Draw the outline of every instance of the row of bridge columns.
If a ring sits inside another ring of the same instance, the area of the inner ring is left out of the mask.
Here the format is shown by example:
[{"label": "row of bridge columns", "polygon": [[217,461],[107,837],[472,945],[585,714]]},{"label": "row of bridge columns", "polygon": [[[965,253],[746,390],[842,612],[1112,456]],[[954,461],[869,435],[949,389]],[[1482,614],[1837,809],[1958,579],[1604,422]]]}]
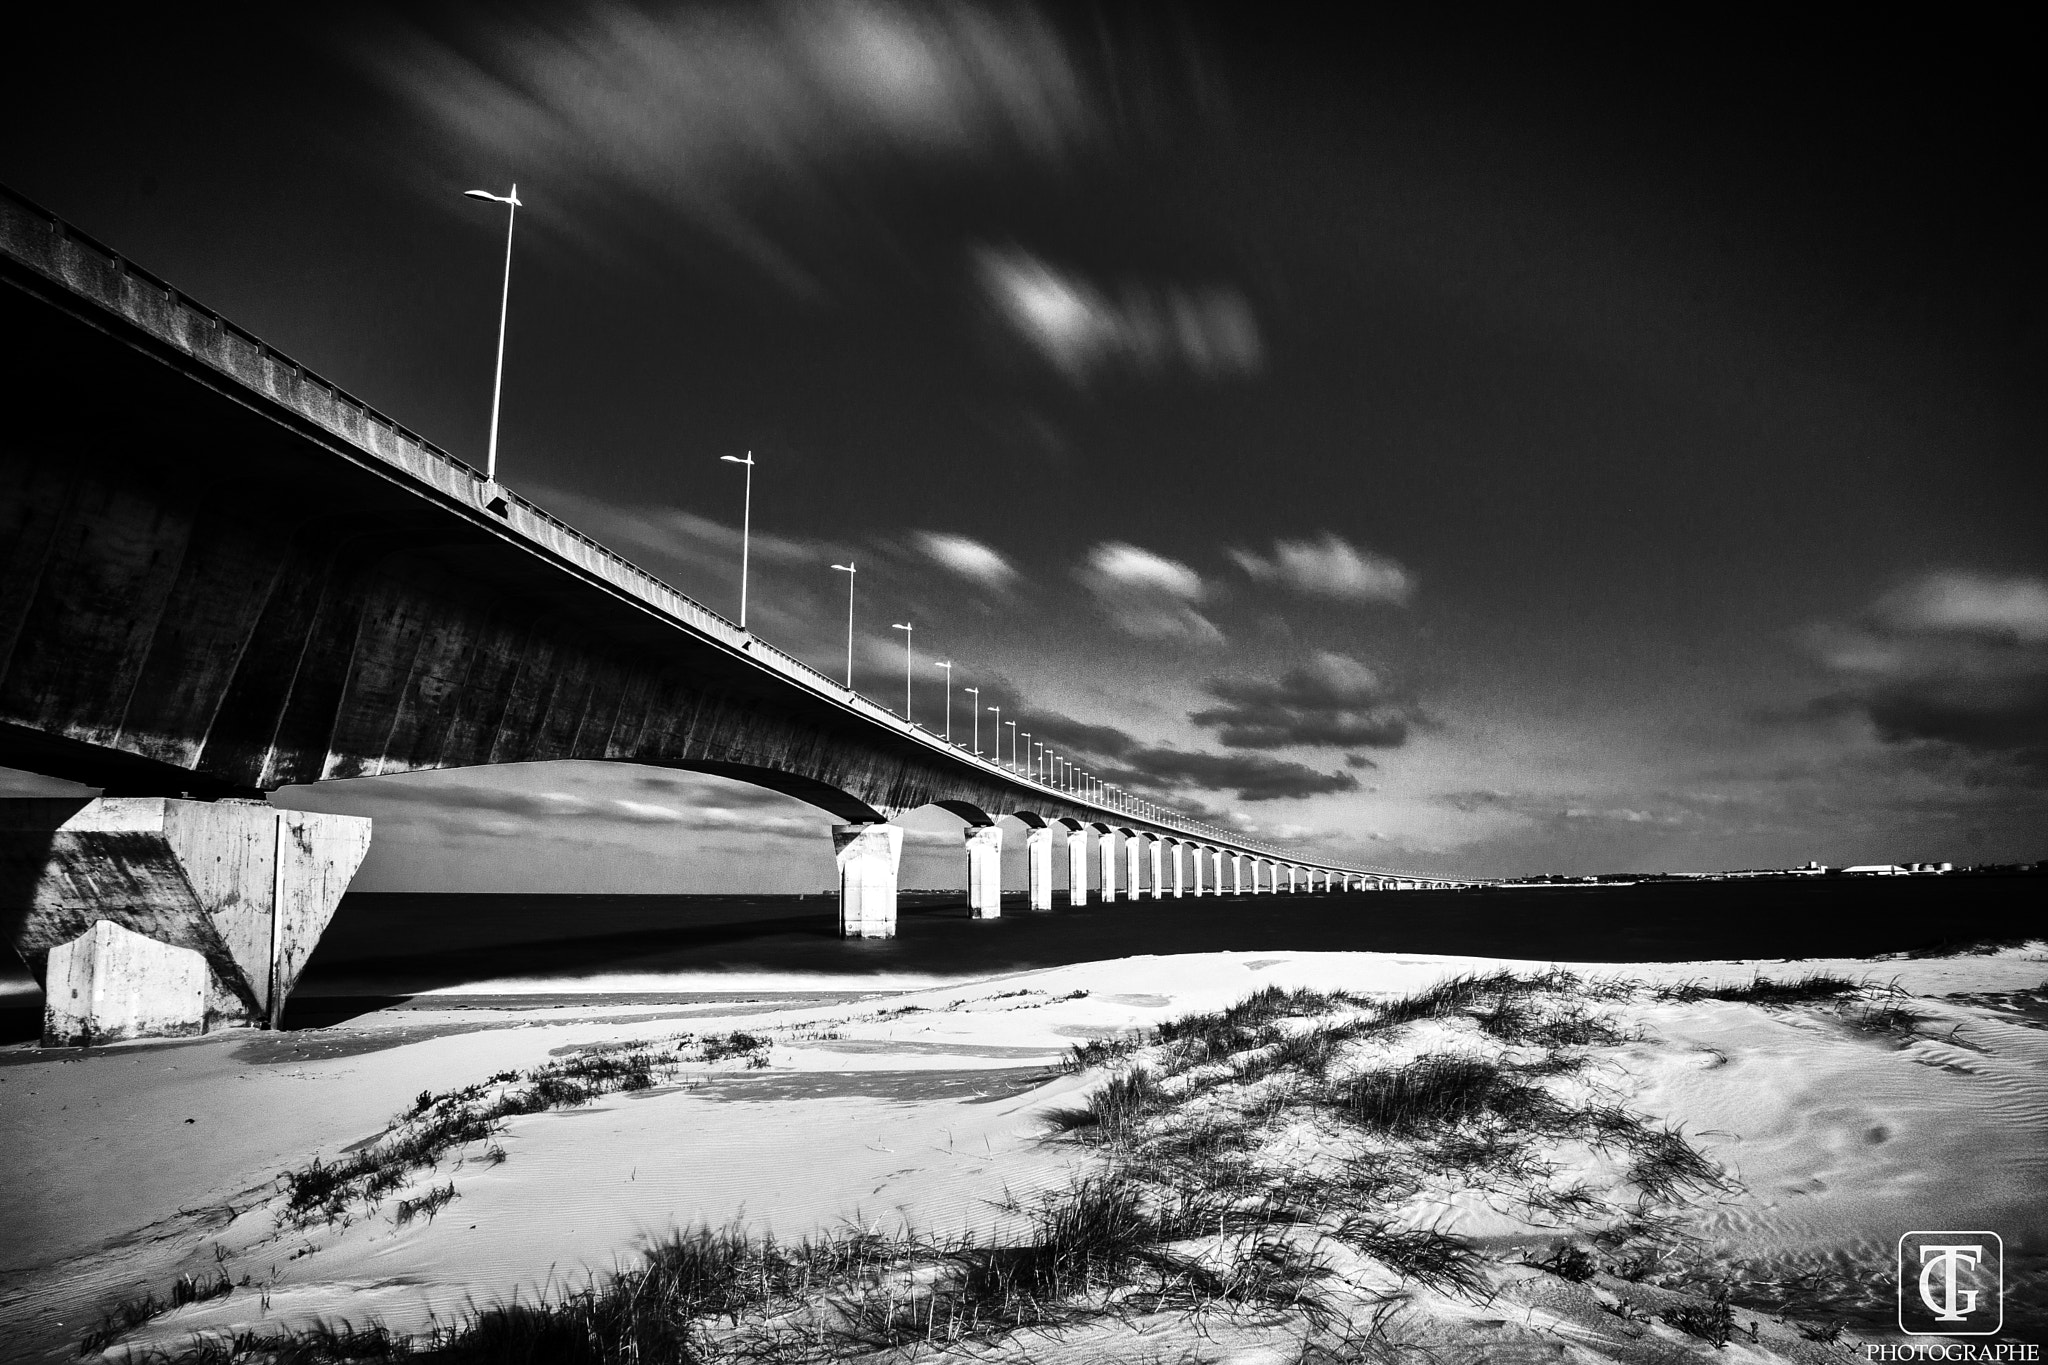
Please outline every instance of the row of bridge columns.
[{"label": "row of bridge columns", "polygon": [[[1280,868],[1286,866],[1286,893],[1414,889],[1421,884],[1397,878],[1306,868],[1259,856],[1173,842],[1169,885],[1166,839],[1098,830],[1095,888],[1104,902],[1124,899],[1217,895],[1225,894],[1225,864],[1228,859],[1230,895],[1280,893]],[[834,825],[833,834],[840,879],[842,934],[851,937],[890,937],[895,933],[897,877],[904,830],[888,823]],[[1068,904],[1086,904],[1089,897],[1088,831],[1048,827],[1030,827],[1025,834],[1027,902],[1032,910],[1053,909],[1054,839],[1064,837],[1068,861]],[[964,832],[967,861],[967,895],[970,918],[991,919],[1001,915],[1003,838],[1000,825],[969,825]],[[1184,875],[1184,852],[1192,847],[1191,877]],[[1141,845],[1149,838],[1149,879],[1144,877],[1146,851]],[[1270,864],[1271,876],[1261,881],[1260,864]],[[1120,873],[1117,839],[1125,841]]]}]

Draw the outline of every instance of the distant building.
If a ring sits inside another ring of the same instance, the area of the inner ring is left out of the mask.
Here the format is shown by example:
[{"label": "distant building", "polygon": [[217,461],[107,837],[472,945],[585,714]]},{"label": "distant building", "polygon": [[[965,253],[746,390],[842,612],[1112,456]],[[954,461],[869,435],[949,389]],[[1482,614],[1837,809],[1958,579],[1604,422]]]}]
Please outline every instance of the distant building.
[{"label": "distant building", "polygon": [[1889,864],[1852,865],[1841,869],[1845,874],[1858,875],[1873,875],[1888,876],[1907,875],[1909,869],[1899,865]]}]

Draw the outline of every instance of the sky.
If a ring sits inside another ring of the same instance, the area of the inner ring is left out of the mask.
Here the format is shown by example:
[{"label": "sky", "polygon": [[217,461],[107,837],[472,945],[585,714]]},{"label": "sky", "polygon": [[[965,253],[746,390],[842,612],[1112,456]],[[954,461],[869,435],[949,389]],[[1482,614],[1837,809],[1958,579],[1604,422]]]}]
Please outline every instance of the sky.
[{"label": "sky", "polygon": [[[167,13],[108,37],[92,16],[51,9],[23,23],[34,66],[0,88],[0,179],[434,441],[480,464],[489,426],[505,211],[461,192],[517,188],[500,478],[716,610],[737,614],[741,472],[720,456],[754,454],[749,626],[835,675],[846,666],[846,561],[856,561],[854,681],[890,706],[904,703],[903,621],[914,623],[912,713],[937,729],[1030,734],[1110,781],[1330,860],[1479,876],[2048,857],[2048,602],[2042,304],[2027,45],[1982,14],[1811,29],[1707,20],[1630,29],[1560,17],[1326,22],[1276,7],[842,3],[629,5],[581,3]],[[817,891],[833,879],[826,816],[789,799],[717,779],[591,763],[392,776],[289,790],[278,800],[378,819],[360,890]],[[959,820],[934,810],[909,813],[904,885],[960,886]]]}]

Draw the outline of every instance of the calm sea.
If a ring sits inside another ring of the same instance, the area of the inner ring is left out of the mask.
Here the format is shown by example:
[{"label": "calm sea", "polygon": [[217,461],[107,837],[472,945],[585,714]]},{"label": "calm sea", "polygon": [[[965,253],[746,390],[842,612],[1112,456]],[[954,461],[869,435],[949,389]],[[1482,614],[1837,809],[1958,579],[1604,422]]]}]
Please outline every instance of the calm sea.
[{"label": "calm sea", "polygon": [[[1805,878],[1573,888],[1490,888],[1453,892],[1144,900],[1031,913],[1015,895],[998,920],[970,920],[960,893],[903,896],[897,937],[883,941],[844,941],[836,935],[836,900],[827,896],[633,896],[349,894],[291,997],[290,1022],[311,1026],[421,991],[491,980],[715,970],[792,972],[844,977],[851,992],[871,973],[954,975],[1009,971],[1134,955],[1225,950],[1340,950],[1401,951],[1596,962],[1857,956],[2040,933],[2048,876],[1958,875],[1938,878]],[[34,1037],[38,1012],[10,1010],[0,1026],[7,1038]]]}]

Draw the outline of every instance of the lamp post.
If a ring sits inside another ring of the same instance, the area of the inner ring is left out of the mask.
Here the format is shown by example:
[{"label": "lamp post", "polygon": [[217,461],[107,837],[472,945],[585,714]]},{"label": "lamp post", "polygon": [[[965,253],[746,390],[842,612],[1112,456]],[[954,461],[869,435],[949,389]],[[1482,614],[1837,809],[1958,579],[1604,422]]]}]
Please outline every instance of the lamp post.
[{"label": "lamp post", "polygon": [[972,736],[973,752],[976,757],[980,755],[978,736],[978,722],[980,709],[978,701],[979,689],[974,687],[963,687],[963,692],[974,696],[976,702],[970,703],[970,710],[973,716]]},{"label": "lamp post", "polygon": [[1001,754],[1002,724],[1001,719],[1001,706],[987,706],[986,710],[995,713],[997,718],[996,727],[996,758],[998,767],[1002,765]]},{"label": "lamp post", "polygon": [[1002,722],[1012,731],[1012,758],[1009,766],[1013,772],[1020,772],[1017,747],[1017,721]]},{"label": "lamp post", "polygon": [[742,568],[740,606],[738,624],[744,631],[747,621],[748,566],[750,541],[751,474],[755,462],[749,449],[745,458],[722,456],[721,461],[744,465],[746,469],[743,508]]},{"label": "lamp post", "polygon": [[853,633],[854,609],[854,575],[857,569],[853,562],[843,565],[835,564],[831,566],[834,570],[843,571],[849,573],[848,586],[847,646],[846,650],[846,688],[852,691]]},{"label": "lamp post", "polygon": [[950,745],[951,685],[951,670],[953,666],[952,661],[936,661],[934,666],[946,671],[946,706],[944,738]]},{"label": "lamp post", "polygon": [[909,623],[892,623],[892,628],[905,631],[906,644],[906,692],[904,718],[908,724],[912,721],[911,710],[913,656],[912,649],[914,626]]},{"label": "lamp post", "polygon": [[1034,747],[1030,739],[1030,732],[1020,732],[1024,742],[1024,751],[1027,756],[1033,757],[1034,762],[1023,765],[1022,770],[1027,777],[1035,778],[1035,760]]},{"label": "lamp post", "polygon": [[496,498],[495,470],[498,440],[503,361],[509,305],[509,276],[516,209],[521,206],[514,183],[508,195],[501,196],[482,190],[465,191],[465,196],[504,204],[508,207],[506,256],[501,297],[501,314],[494,382],[492,414],[487,455],[486,477],[487,499]]}]

